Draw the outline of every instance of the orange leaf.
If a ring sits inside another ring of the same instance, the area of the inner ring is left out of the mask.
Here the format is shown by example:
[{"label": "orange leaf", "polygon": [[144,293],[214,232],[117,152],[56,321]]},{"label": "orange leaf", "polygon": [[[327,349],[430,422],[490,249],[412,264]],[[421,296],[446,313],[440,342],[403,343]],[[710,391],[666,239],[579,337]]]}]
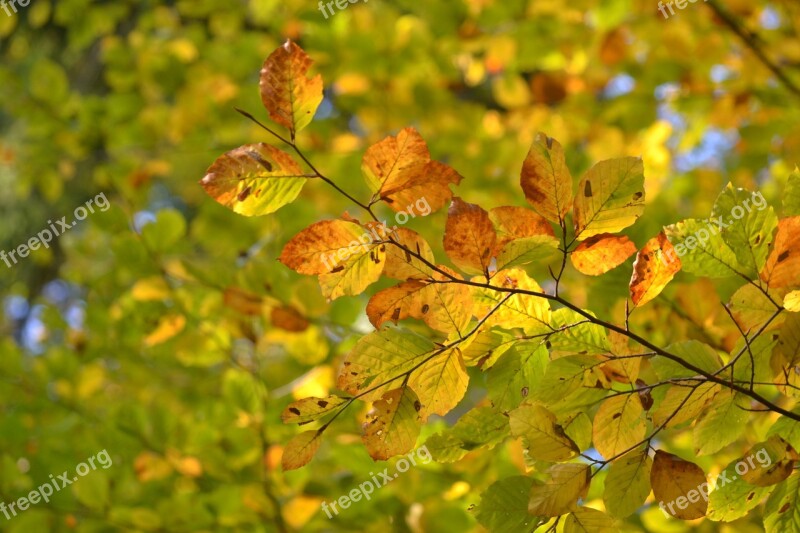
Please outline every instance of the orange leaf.
[{"label": "orange leaf", "polygon": [[609,234],[601,234],[589,238],[578,246],[571,255],[571,260],[576,269],[582,273],[589,275],[596,276],[603,274],[617,267],[638,251],[635,244],[626,236],[616,236]]},{"label": "orange leaf", "polygon": [[297,435],[288,442],[284,448],[281,460],[282,467],[284,471],[293,470],[301,467],[307,464],[313,457],[319,448],[322,434],[318,429],[301,433]]},{"label": "orange leaf", "polygon": [[[656,501],[663,505],[662,509],[679,519],[688,520],[694,520],[705,516],[708,504],[707,499],[698,494],[707,483],[706,477],[702,469],[695,464],[684,460],[677,456],[658,450],[655,455],[650,477],[654,495]],[[694,490],[693,497],[688,496]]]},{"label": "orange leaf", "polygon": [[792,287],[800,286],[800,216],[779,220],[778,230],[769,256],[760,276],[762,280],[767,282],[771,288]]},{"label": "orange leaf", "polygon": [[530,210],[522,207],[510,206],[503,206],[490,210],[489,215],[497,233],[497,242],[494,255],[498,257],[504,245],[513,240],[540,235],[556,236],[552,226],[545,218]]},{"label": "orange leaf", "polygon": [[322,79],[319,74],[312,78],[307,78],[306,74],[313,61],[299,46],[288,39],[284,45],[275,50],[266,60],[261,70],[259,83],[262,102],[273,120],[289,129],[292,137],[312,120],[315,113],[323,98],[323,88]]},{"label": "orange leaf", "polygon": [[637,258],[634,264],[634,270],[630,285],[631,298],[635,306],[644,305],[659,295],[666,286],[681,269],[681,262],[672,245],[667,238],[663,230],[658,236],[648,241],[642,250],[637,254]]},{"label": "orange leaf", "polygon": [[254,216],[268,214],[293,201],[298,195],[307,180],[301,169],[289,155],[270,145],[263,143],[240,146],[220,156],[208,169],[205,176],[199,181],[206,193],[219,203],[237,213],[247,216]]},{"label": "orange leaf", "polygon": [[310,323],[302,314],[293,307],[284,304],[284,306],[276,307],[271,310],[270,320],[275,327],[292,332],[301,332],[306,330]]},{"label": "orange leaf", "polygon": [[559,223],[570,209],[572,205],[572,177],[566,164],[563,148],[558,142],[542,133],[538,133],[523,164],[520,183],[527,200],[540,215],[553,222]]},{"label": "orange leaf", "polygon": [[483,274],[487,272],[491,261],[492,253],[495,249],[497,237],[490,219],[488,213],[479,206],[463,202],[460,198],[454,197],[449,209],[444,238],[444,249],[450,259],[460,268],[467,272]]},{"label": "orange leaf", "polygon": [[371,189],[396,212],[415,212],[414,207],[418,201],[424,199],[431,212],[443,208],[453,195],[448,185],[460,183],[463,178],[453,169],[447,165],[430,159],[430,153],[424,140],[414,128],[405,128],[395,137],[390,136],[375,144],[366,151],[362,163],[362,170]]},{"label": "orange leaf", "polygon": [[[434,283],[417,280],[410,280],[396,286],[380,291],[370,299],[366,311],[371,323],[378,329],[387,321],[397,322],[407,317],[420,319],[433,329],[447,333],[455,332],[464,333],[464,328],[470,321],[472,314],[472,304],[471,291],[467,285],[456,283]],[[438,281],[445,281],[449,279],[437,272],[432,277]],[[440,265],[439,268],[460,279],[458,274]]]},{"label": "orange leaf", "polygon": [[281,263],[301,274],[311,275],[328,274],[342,269],[345,262],[354,255],[360,253],[365,248],[376,246],[373,242],[374,238],[368,231],[357,223],[343,220],[325,220],[313,224],[299,233],[286,244],[279,259]]}]

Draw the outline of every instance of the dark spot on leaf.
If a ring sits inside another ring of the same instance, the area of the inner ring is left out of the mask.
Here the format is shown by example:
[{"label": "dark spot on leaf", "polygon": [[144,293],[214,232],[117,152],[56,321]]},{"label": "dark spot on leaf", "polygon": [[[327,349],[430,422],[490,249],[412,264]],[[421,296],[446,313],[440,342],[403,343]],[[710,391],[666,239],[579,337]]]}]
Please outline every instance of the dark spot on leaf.
[{"label": "dark spot on leaf", "polygon": [[633,200],[637,201],[638,200],[642,198],[643,194],[642,192],[638,192],[633,195]]},{"label": "dark spot on leaf", "polygon": [[419,412],[421,409],[421,404],[417,399],[414,403],[414,407],[417,412]]},{"label": "dark spot on leaf", "polygon": [[753,500],[751,499],[756,495],[754,494],[756,493],[752,492],[746,497],[747,501]]},{"label": "dark spot on leaf", "polygon": [[612,419],[616,419],[620,417],[621,417],[621,413],[615,413],[612,417]]},{"label": "dark spot on leaf", "polygon": [[257,152],[253,150],[248,150],[247,153],[248,155],[262,166],[270,173],[273,169],[272,165],[267,161]]},{"label": "dark spot on leaf", "polygon": [[424,304],[422,307],[422,313],[425,314],[429,311],[429,306],[428,304]]},{"label": "dark spot on leaf", "polygon": [[339,265],[332,269],[330,273],[336,273],[341,271],[344,270],[344,266],[343,265]]},{"label": "dark spot on leaf", "polygon": [[787,259],[790,255],[790,250],[789,252],[788,250],[779,255],[779,256],[777,260],[778,263],[782,262]]},{"label": "dark spot on leaf", "polygon": [[788,502],[787,502],[780,508],[779,513],[780,514],[785,513],[790,507],[791,509],[791,504]]},{"label": "dark spot on leaf", "polygon": [[584,196],[588,198],[593,196],[591,182],[587,181],[585,184],[584,192]]},{"label": "dark spot on leaf", "polygon": [[523,398],[527,397],[527,396],[529,392],[529,388],[527,387],[523,387],[521,390],[521,394]]},{"label": "dark spot on leaf", "polygon": [[323,408],[327,407],[328,403],[327,401],[321,400],[317,402],[317,403],[319,407]]},{"label": "dark spot on leaf", "polygon": [[239,193],[237,197],[237,200],[241,202],[245,200],[250,194],[252,189],[251,190],[251,186],[248,186]]},{"label": "dark spot on leaf", "polygon": [[290,412],[296,415],[300,415],[301,414],[300,410],[294,407],[292,407],[288,409]]}]

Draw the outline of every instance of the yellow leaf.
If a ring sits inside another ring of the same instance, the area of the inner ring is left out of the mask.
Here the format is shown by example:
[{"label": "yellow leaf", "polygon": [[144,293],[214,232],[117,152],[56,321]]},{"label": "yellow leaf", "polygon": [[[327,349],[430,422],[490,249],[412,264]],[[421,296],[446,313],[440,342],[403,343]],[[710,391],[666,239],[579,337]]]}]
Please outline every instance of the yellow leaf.
[{"label": "yellow leaf", "polygon": [[328,396],[323,398],[315,397],[305,398],[292,403],[282,412],[281,417],[282,421],[287,424],[295,423],[301,425],[321,418],[343,404],[347,402],[347,399],[336,396]]},{"label": "yellow leaf", "polygon": [[422,405],[420,415],[424,421],[432,414],[443,416],[450,412],[463,398],[468,388],[469,378],[460,350],[456,348],[451,348],[431,358],[414,371],[409,380],[409,384],[417,394]]},{"label": "yellow leaf", "polygon": [[520,184],[527,200],[540,215],[554,223],[561,223],[572,205],[572,177],[566,164],[563,148],[558,142],[542,133],[538,133],[523,164]]},{"label": "yellow leaf", "polygon": [[708,491],[706,476],[700,467],[677,456],[658,450],[655,455],[650,478],[655,498],[658,503],[664,505],[660,508],[676,518],[687,520],[694,520],[705,516],[707,511],[708,503],[706,499],[700,496],[699,491],[703,490]]},{"label": "yellow leaf", "polygon": [[207,194],[219,203],[237,213],[247,216],[256,216],[272,213],[294,200],[298,195],[306,182],[306,178],[301,169],[289,155],[270,145],[263,143],[257,143],[239,147],[220,156],[208,169],[200,182]]},{"label": "yellow leaf", "polygon": [[524,405],[508,413],[511,433],[515,437],[524,437],[529,456],[536,460],[552,462],[566,461],[575,457],[580,453],[578,446],[566,434],[562,428],[557,422],[556,416],[541,405]]},{"label": "yellow leaf", "polygon": [[281,462],[283,470],[287,471],[296,469],[306,465],[313,457],[319,448],[321,441],[322,432],[315,430],[301,433],[297,435],[288,442],[284,448]]},{"label": "yellow leaf", "polygon": [[414,448],[421,426],[419,413],[421,409],[421,404],[417,396],[411,388],[405,386],[385,393],[382,398],[373,404],[373,409],[367,414],[367,419],[362,428],[363,432],[362,438],[369,454],[375,460],[386,460],[392,457],[403,454]]},{"label": "yellow leaf", "polygon": [[674,248],[663,231],[658,236],[647,242],[643,249],[638,252],[633,268],[634,272],[630,282],[630,288],[631,298],[635,306],[642,306],[658,296],[681,268],[681,261],[674,252]]},{"label": "yellow leaf", "polygon": [[586,507],[581,507],[568,515],[564,523],[563,533],[619,533],[621,530],[616,524],[613,518],[598,510]]},{"label": "yellow leaf", "polygon": [[[474,289],[475,311],[475,316],[484,317],[493,309],[497,307],[496,311],[486,320],[485,324],[500,326],[506,329],[517,328],[525,328],[526,332],[531,333],[541,332],[542,329],[550,329],[551,310],[549,300],[535,296],[523,294],[513,294],[487,289]],[[494,275],[489,282],[491,286],[509,289],[520,289],[542,294],[542,288],[521,269],[514,268],[501,271]],[[486,278],[481,276],[471,280],[480,283],[486,283]]]},{"label": "yellow leaf", "polygon": [[549,517],[556,517],[578,509],[578,500],[585,497],[588,491],[591,478],[591,470],[588,465],[572,463],[554,465],[547,470],[548,477],[544,485],[534,485],[531,490],[531,496],[528,508],[529,513],[536,516]]},{"label": "yellow leaf", "polygon": [[477,205],[464,202],[459,198],[455,196],[448,211],[444,239],[444,247],[445,251],[454,264],[466,272],[482,274],[488,272],[497,237],[493,225],[487,212]]},{"label": "yellow leaf", "polygon": [[293,140],[296,133],[310,123],[323,98],[323,87],[321,75],[310,78],[305,76],[313,62],[307,54],[294,42],[287,40],[284,45],[275,50],[266,60],[261,70],[259,83],[262,102],[273,120],[289,129]]},{"label": "yellow leaf", "polygon": [[790,287],[800,286],[800,216],[780,220],[771,252],[763,269],[760,276],[771,288]]},{"label": "yellow leaf", "polygon": [[605,273],[617,267],[638,251],[635,244],[626,236],[616,236],[609,234],[601,234],[589,238],[580,244],[572,253],[570,257],[572,263],[579,272],[589,275],[597,276]]},{"label": "yellow leaf", "polygon": [[137,301],[158,301],[166,299],[170,293],[169,287],[165,281],[161,276],[153,276],[148,278],[142,279],[136,282],[131,291],[133,299]]},{"label": "yellow leaf", "polygon": [[791,291],[784,299],[784,306],[787,311],[794,312],[800,312],[800,291]]},{"label": "yellow leaf", "polygon": [[580,182],[574,203],[575,238],[581,241],[598,234],[618,232],[633,224],[643,214],[645,201],[643,164],[641,159],[628,157],[599,162],[589,170]]},{"label": "yellow leaf", "polygon": [[181,332],[185,328],[186,318],[182,315],[168,315],[160,319],[158,325],[155,330],[150,333],[143,341],[146,347],[151,347],[164,342],[168,340]]},{"label": "yellow leaf", "polygon": [[413,255],[399,246],[387,242],[386,264],[383,275],[399,280],[418,279],[427,279],[433,270],[422,261],[435,265],[435,258],[430,246],[426,240],[416,232],[406,228],[398,228],[393,232],[392,239],[418,256]]},{"label": "yellow leaf", "polygon": [[593,424],[593,442],[598,452],[608,459],[626,451],[642,441],[645,437],[647,426],[642,405],[637,394],[626,394],[608,398],[602,403],[595,416]]},{"label": "yellow leaf", "polygon": [[302,495],[293,498],[281,506],[280,511],[285,521],[293,530],[297,531],[302,530],[315,514],[319,513],[321,504],[324,500],[319,497],[306,496]]}]

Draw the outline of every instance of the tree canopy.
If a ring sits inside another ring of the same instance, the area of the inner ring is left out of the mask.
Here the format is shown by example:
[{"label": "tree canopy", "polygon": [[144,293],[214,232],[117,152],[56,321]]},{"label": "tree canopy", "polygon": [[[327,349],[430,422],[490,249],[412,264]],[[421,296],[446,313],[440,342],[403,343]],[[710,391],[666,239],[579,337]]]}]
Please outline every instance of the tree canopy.
[{"label": "tree canopy", "polygon": [[[0,519],[3,531],[592,531],[800,531],[800,407],[800,173],[796,168],[800,144],[800,8],[789,0],[766,2],[523,1],[518,0],[302,2],[295,0],[135,2],[19,0],[0,13],[0,252],[2,313],[0,351],[0,501],[18,508]],[[32,496],[60,472],[79,474],[39,504]]]}]

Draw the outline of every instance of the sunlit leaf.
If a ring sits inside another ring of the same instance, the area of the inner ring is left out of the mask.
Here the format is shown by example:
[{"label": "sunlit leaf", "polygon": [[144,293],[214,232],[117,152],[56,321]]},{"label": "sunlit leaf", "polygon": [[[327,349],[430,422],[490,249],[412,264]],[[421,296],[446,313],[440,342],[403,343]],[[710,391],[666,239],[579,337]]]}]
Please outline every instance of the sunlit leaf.
[{"label": "sunlit leaf", "polygon": [[579,500],[586,497],[589,488],[591,471],[590,467],[584,464],[568,463],[554,465],[547,470],[547,477],[543,485],[534,485],[531,490],[528,508],[529,513],[536,516],[553,517],[577,510]]},{"label": "sunlit leaf", "polygon": [[454,197],[448,212],[444,238],[444,247],[445,251],[454,264],[468,273],[484,273],[488,271],[493,251],[494,251],[497,237],[488,213],[477,205],[464,202],[459,198]]},{"label": "sunlit leaf", "polygon": [[375,460],[386,460],[397,455],[403,454],[414,448],[421,428],[419,413],[421,406],[416,394],[407,385],[403,387],[387,392],[375,403],[364,424],[362,439],[371,457]]},{"label": "sunlit leaf", "polygon": [[296,43],[288,40],[266,59],[261,70],[259,84],[262,102],[273,120],[289,129],[292,137],[310,123],[323,98],[323,86],[321,74],[309,79],[307,73],[313,61]]},{"label": "sunlit leaf", "polygon": [[672,246],[663,231],[656,237],[650,240],[638,254],[633,267],[633,275],[630,282],[631,298],[635,306],[641,306],[652,300],[660,294],[666,286],[681,269],[681,260],[674,255]]},{"label": "sunlit leaf", "polygon": [[306,465],[313,457],[319,448],[322,438],[322,433],[316,430],[312,430],[298,434],[285,445],[281,461],[282,467],[284,471],[293,470]]},{"label": "sunlit leaf", "polygon": [[559,223],[569,211],[572,205],[572,177],[566,164],[563,147],[557,141],[542,133],[538,133],[523,164],[520,184],[527,200],[539,214],[552,222]]},{"label": "sunlit leaf", "polygon": [[642,405],[638,395],[634,394],[625,394],[619,396],[611,397],[602,403],[595,416],[593,426],[593,442],[597,450],[607,459],[612,458],[631,449],[645,438],[647,426]]},{"label": "sunlit leaf", "polygon": [[641,159],[628,157],[600,162],[590,169],[579,183],[574,203],[575,229],[576,238],[581,241],[593,236],[605,233],[616,233],[634,224],[644,211],[645,198],[644,183],[644,171]]},{"label": "sunlit leaf", "polygon": [[609,234],[601,234],[590,238],[581,243],[572,253],[570,257],[573,266],[580,272],[588,275],[597,276],[605,273],[617,267],[623,263],[637,251],[634,243],[624,236],[616,236]]},{"label": "sunlit leaf", "polygon": [[770,287],[795,287],[800,286],[800,216],[780,220],[778,224],[778,230],[769,256],[760,276],[763,281],[767,282]]},{"label": "sunlit leaf", "polygon": [[508,413],[511,433],[514,437],[524,437],[525,447],[531,457],[537,460],[552,462],[566,461],[577,456],[580,452],[577,446],[564,432],[563,428],[558,424],[555,416],[544,407],[539,405],[524,405]]},{"label": "sunlit leaf", "polygon": [[705,474],[700,467],[673,454],[658,450],[655,455],[651,472],[650,480],[655,498],[662,510],[674,517],[684,520],[692,520],[705,516],[708,505],[708,501],[700,495],[700,491],[707,488],[707,482]]},{"label": "sunlit leaf", "polygon": [[291,156],[272,146],[264,143],[259,143],[239,147],[220,156],[208,169],[200,182],[205,190],[214,200],[237,213],[248,216],[255,216],[273,213],[285,205],[294,201],[304,186],[307,177]]},{"label": "sunlit leaf", "polygon": [[636,512],[644,503],[651,491],[650,478],[652,462],[646,449],[630,452],[611,463],[605,482],[603,497],[608,512],[615,517],[624,518]]}]

